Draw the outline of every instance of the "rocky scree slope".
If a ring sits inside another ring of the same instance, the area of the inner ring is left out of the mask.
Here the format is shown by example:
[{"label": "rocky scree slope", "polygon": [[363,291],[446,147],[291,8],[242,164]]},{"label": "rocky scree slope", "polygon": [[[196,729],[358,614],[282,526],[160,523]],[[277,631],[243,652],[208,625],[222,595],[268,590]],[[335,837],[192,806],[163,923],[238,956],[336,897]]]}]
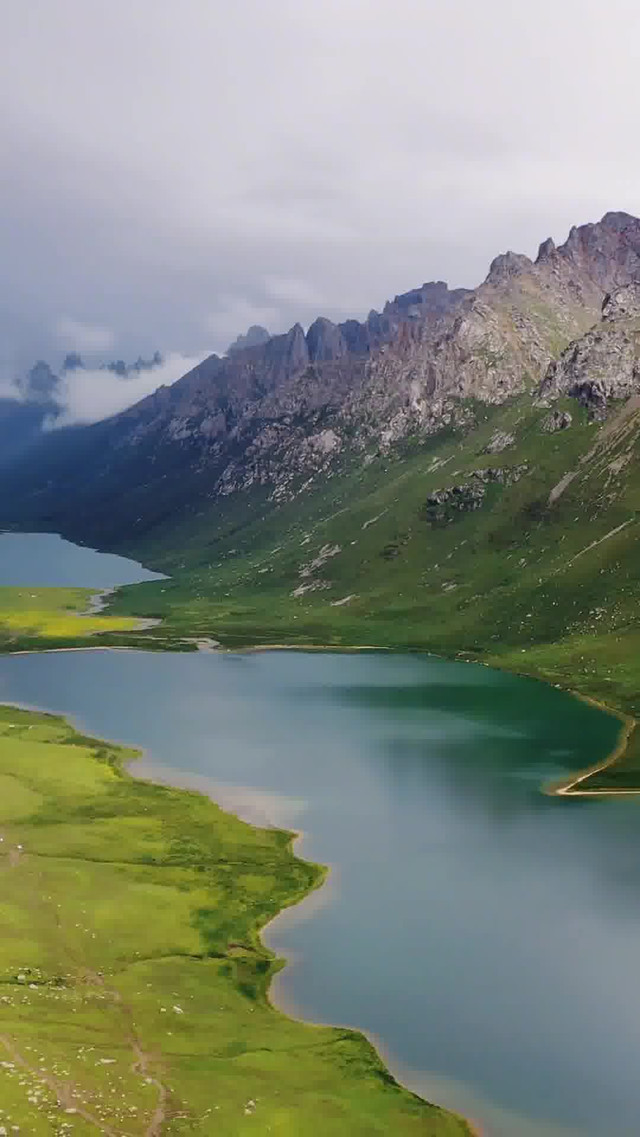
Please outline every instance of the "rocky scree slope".
[{"label": "rocky scree slope", "polygon": [[433,282],[397,297],[362,323],[350,319],[338,325],[319,317],[306,332],[297,324],[286,334],[236,350],[223,359],[213,355],[171,387],[161,389],[126,412],[92,427],[51,433],[30,460],[7,475],[0,524],[54,529],[101,546],[128,548],[187,521],[234,494],[259,491],[264,508],[272,508],[356,464],[375,462],[403,447],[448,430],[472,429],[475,419],[471,404],[500,405],[536,387],[552,360],[596,322],[605,293],[640,279],[640,221],[624,213],[609,213],[599,223],[573,228],[564,246],[544,241],[535,261],[512,252],[496,257],[484,282],[476,290],[451,290],[442,282]]}]

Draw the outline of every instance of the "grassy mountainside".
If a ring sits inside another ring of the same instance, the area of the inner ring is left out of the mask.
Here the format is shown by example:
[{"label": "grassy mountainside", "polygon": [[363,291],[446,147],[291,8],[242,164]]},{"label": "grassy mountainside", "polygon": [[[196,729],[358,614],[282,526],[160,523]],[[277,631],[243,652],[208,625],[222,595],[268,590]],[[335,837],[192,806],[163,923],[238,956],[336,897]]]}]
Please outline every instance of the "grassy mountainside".
[{"label": "grassy mountainside", "polygon": [[276,1012],[267,1001],[267,986],[278,963],[260,942],[259,929],[283,907],[293,903],[323,880],[323,870],[292,855],[290,833],[247,826],[202,796],[133,780],[122,767],[136,755],[116,746],[79,735],[61,719],[0,706],[0,859],[3,933],[0,944],[0,1128],[42,1137],[51,1133],[145,1135],[200,1133],[232,1137],[247,1133],[297,1137],[388,1134],[447,1137],[469,1132],[464,1122],[402,1090],[388,1074],[369,1043],[355,1031],[301,1025]]},{"label": "grassy mountainside", "polygon": [[110,611],[160,617],[164,636],[210,636],[229,646],[277,643],[429,649],[544,676],[597,697],[630,714],[640,714],[640,668],[636,649],[640,636],[640,564],[637,557],[640,510],[638,467],[640,411],[633,401],[611,406],[605,423],[594,422],[574,399],[559,399],[552,409],[572,415],[569,428],[548,432],[549,410],[522,396],[501,407],[468,406],[476,426],[417,442],[365,466],[360,463],[292,502],[267,510],[262,495],[231,497],[170,536],[167,548],[161,535],[134,547],[136,553],[171,574],[172,579],[120,591]]}]

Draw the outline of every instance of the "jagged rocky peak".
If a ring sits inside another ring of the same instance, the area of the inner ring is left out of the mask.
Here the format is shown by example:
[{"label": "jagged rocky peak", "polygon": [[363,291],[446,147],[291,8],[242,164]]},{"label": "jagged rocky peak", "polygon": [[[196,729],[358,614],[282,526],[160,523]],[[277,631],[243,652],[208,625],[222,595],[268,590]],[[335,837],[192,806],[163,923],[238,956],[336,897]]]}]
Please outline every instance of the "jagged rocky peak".
[{"label": "jagged rocky peak", "polygon": [[325,317],[318,317],[310,326],[307,333],[306,339],[310,360],[314,362],[328,362],[339,358],[347,353],[348,347],[340,327]]},{"label": "jagged rocky peak", "polygon": [[599,224],[603,227],[621,233],[630,228],[637,227],[639,222],[638,218],[624,211],[608,211],[603,216]]},{"label": "jagged rocky peak", "polygon": [[486,283],[497,283],[518,275],[529,270],[533,267],[533,263],[530,258],[523,254],[516,253],[510,250],[505,253],[500,254],[491,262],[489,273],[486,279]]},{"label": "jagged rocky peak", "polygon": [[279,373],[279,378],[287,378],[305,369],[311,361],[304,331],[300,323],[296,323],[285,335],[274,337],[269,343],[268,347],[269,353],[275,355],[276,369]]},{"label": "jagged rocky peak", "polygon": [[227,349],[227,354],[229,355],[247,348],[255,347],[263,345],[269,341],[271,337],[267,329],[259,325],[251,325],[246,333],[238,335],[236,339]]},{"label": "jagged rocky peak", "polygon": [[592,280],[604,291],[610,291],[635,279],[640,279],[640,219],[624,212],[607,212],[600,221],[572,228],[565,244],[559,247],[559,253],[572,262],[574,266]]},{"label": "jagged rocky peak", "polygon": [[551,260],[558,255],[558,251],[555,242],[550,236],[540,244],[535,263],[538,265],[543,264]]},{"label": "jagged rocky peak", "polygon": [[386,302],[383,312],[386,315],[395,314],[412,319],[421,318],[427,315],[443,315],[469,294],[470,290],[462,288],[450,290],[447,283],[443,281],[430,281],[425,283],[420,287],[395,296],[393,301]]}]

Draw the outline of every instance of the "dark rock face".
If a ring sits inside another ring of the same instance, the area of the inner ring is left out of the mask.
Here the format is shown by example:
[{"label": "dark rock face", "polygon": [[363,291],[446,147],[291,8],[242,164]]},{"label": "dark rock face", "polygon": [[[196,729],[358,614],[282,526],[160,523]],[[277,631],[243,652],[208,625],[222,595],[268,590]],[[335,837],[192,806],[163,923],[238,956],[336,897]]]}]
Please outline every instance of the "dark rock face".
[{"label": "dark rock face", "polygon": [[548,238],[540,244],[535,264],[540,264],[552,260],[557,254],[557,249],[555,243],[552,238]]},{"label": "dark rock face", "polygon": [[348,351],[347,344],[340,327],[325,318],[319,317],[310,327],[307,333],[306,339],[310,360],[314,362],[327,362],[338,359],[345,355]]}]

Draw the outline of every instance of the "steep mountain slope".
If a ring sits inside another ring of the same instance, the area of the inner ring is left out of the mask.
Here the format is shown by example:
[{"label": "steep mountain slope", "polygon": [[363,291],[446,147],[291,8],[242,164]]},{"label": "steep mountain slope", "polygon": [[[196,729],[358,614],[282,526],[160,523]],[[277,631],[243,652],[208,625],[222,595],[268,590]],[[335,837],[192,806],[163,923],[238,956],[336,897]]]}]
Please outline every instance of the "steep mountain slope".
[{"label": "steep mountain slope", "polygon": [[470,421],[467,398],[494,405],[534,387],[551,359],[596,321],[605,292],[640,276],[640,221],[625,214],[611,213],[599,223],[575,229],[561,248],[544,241],[535,262],[511,252],[496,258],[485,281],[476,291],[450,290],[440,281],[397,297],[361,324],[351,319],[338,326],[320,317],[305,334],[301,326],[223,359],[212,356],[170,388],[164,388],[116,418],[84,431],[52,435],[35,463],[17,470],[0,521],[59,529],[71,535],[116,546],[140,540],[161,525],[174,525],[213,500],[260,486],[272,503],[293,497],[324,474],[341,472],[356,458],[369,461],[401,443]]}]

